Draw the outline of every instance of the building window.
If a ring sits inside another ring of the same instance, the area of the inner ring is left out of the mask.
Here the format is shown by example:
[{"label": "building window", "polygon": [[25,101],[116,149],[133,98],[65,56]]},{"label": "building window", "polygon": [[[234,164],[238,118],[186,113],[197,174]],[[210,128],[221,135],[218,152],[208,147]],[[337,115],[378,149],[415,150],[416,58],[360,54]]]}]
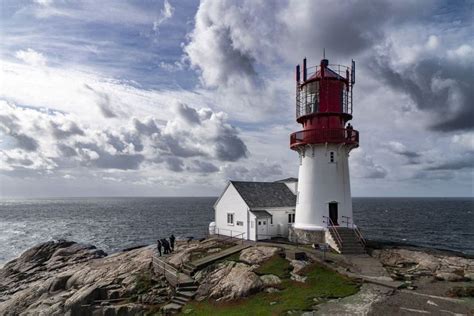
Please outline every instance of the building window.
[{"label": "building window", "polygon": [[270,217],[270,224],[273,225],[273,217]]},{"label": "building window", "polygon": [[234,223],[234,214],[232,213],[227,213],[227,224],[229,225],[233,225]]},{"label": "building window", "polygon": [[330,152],[330,160],[329,158],[330,162],[330,163],[334,163],[335,161],[335,153],[334,152]]},{"label": "building window", "polygon": [[294,223],[295,221],[295,214],[288,214],[288,223]]},{"label": "building window", "polygon": [[241,221],[237,221],[236,224],[238,226],[243,226],[243,222]]}]

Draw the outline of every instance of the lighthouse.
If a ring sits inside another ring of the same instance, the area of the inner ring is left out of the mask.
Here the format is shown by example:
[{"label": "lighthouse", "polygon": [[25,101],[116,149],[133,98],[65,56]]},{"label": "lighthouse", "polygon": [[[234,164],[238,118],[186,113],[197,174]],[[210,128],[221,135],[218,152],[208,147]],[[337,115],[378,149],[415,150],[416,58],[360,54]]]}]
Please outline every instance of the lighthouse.
[{"label": "lighthouse", "polygon": [[342,243],[335,239],[343,239],[335,228],[339,227],[350,228],[350,235],[354,229],[348,159],[351,150],[359,146],[359,132],[353,128],[349,122],[352,118],[353,98],[353,87],[355,83],[355,64],[353,60],[351,67],[329,64],[328,59],[323,58],[318,66],[307,67],[306,57],[301,65],[296,66],[296,120],[303,129],[290,135],[290,148],[298,153],[299,159],[299,178],[297,192],[294,224],[290,229],[290,240],[309,243],[323,243],[330,239],[338,244]]}]

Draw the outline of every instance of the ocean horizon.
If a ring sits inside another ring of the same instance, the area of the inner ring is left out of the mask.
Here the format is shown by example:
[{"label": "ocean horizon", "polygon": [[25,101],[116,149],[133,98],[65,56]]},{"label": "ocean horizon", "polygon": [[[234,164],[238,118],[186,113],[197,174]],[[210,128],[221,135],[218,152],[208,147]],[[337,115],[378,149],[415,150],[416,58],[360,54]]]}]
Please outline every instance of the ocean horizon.
[{"label": "ocean horizon", "polygon": [[[218,196],[205,197],[96,197],[4,198],[0,199],[0,265],[13,259],[32,246],[49,240],[64,239],[90,244],[109,253],[116,252],[126,248],[147,244],[153,244],[157,238],[168,237],[172,232],[179,238],[195,237],[200,238],[207,236],[209,223],[214,219],[213,206]],[[474,198],[470,197],[353,197],[354,221],[362,230],[368,240],[406,243],[419,246],[457,251],[474,256]]]}]

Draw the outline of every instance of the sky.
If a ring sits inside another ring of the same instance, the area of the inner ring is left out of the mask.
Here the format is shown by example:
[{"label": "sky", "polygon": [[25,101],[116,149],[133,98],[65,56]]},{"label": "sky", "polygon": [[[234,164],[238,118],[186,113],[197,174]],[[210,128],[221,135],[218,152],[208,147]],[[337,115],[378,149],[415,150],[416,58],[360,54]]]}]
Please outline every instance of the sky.
[{"label": "sky", "polygon": [[84,1],[50,0],[21,1],[0,0],[0,187],[0,197],[139,196],[218,196],[228,180],[269,181],[298,176],[299,155],[289,149],[289,135],[302,128],[295,122],[295,66],[307,56],[309,65],[318,65],[324,49],[331,64],[350,65],[352,58],[357,62],[352,126],[360,132],[360,147],[350,153],[351,188],[353,196],[474,196],[474,56],[473,1],[382,0],[378,1],[288,0],[274,1],[252,0],[188,0]]}]

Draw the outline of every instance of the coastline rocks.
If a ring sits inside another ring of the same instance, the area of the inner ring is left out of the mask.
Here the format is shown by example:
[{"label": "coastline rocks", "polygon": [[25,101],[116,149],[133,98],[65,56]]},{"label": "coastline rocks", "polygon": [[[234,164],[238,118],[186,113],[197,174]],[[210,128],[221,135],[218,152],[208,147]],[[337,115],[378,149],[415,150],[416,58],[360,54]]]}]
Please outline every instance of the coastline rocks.
[{"label": "coastline rocks", "polygon": [[258,264],[267,260],[276,254],[276,253],[280,251],[280,249],[276,247],[260,246],[256,246],[258,247],[253,247],[245,249],[241,252],[239,259],[241,261],[247,263],[251,265],[256,264]]},{"label": "coastline rocks", "polygon": [[[151,270],[151,260],[153,252],[151,247],[140,248],[108,256],[102,251],[88,245],[84,245],[69,241],[56,241],[43,243],[28,250],[18,258],[6,264],[0,271],[0,315],[17,315],[21,314],[36,315],[90,315],[94,313],[100,315],[112,315],[126,313],[139,313],[139,310],[146,310],[146,305],[127,303],[131,299],[139,301],[142,292],[154,294],[158,298],[146,297],[143,301],[164,301],[160,297],[169,298],[170,294],[167,283],[162,280],[155,280]],[[114,299],[114,304],[102,300]]]},{"label": "coastline rocks", "polygon": [[459,282],[464,280],[464,277],[458,274],[449,272],[440,272],[435,275],[435,277],[437,280],[453,282]]},{"label": "coastline rocks", "polygon": [[398,249],[394,248],[392,249],[373,250],[372,255],[380,260],[383,265],[394,271],[392,275],[398,279],[412,279],[418,276],[434,276],[437,280],[454,282],[466,279],[470,279],[474,270],[474,260],[466,258],[434,253],[429,253],[421,251],[405,249]]},{"label": "coastline rocks", "polygon": [[203,297],[207,296],[218,301],[222,301],[231,300],[246,296],[259,290],[263,285],[263,283],[259,276],[252,272],[253,267],[250,266],[243,263],[237,263],[232,261],[228,261],[217,265],[215,269],[204,277],[197,293],[199,297]]}]

